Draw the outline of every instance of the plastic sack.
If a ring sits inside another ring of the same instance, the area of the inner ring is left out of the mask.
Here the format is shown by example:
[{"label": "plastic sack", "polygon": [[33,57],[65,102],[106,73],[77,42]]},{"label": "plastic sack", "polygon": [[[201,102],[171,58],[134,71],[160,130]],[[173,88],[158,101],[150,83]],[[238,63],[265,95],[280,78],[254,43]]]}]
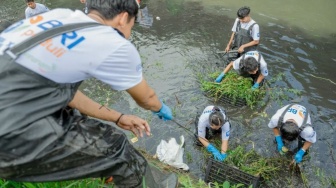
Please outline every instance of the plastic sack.
[{"label": "plastic sack", "polygon": [[189,170],[189,168],[187,164],[183,163],[183,159],[184,149],[182,146],[184,145],[184,135],[180,136],[181,144],[178,144],[175,139],[176,138],[171,138],[167,143],[165,140],[161,140],[160,144],[157,147],[156,154],[158,158],[160,161],[176,168],[181,169],[187,171]]}]

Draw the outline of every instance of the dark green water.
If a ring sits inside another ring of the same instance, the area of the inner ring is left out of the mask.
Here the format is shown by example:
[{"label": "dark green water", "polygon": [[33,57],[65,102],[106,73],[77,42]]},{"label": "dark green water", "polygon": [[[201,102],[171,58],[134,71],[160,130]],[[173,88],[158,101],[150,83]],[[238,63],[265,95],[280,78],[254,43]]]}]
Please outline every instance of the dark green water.
[{"label": "dark green water", "polygon": [[[336,67],[336,28],[334,24],[334,8],[336,4],[334,0],[315,1],[311,0],[283,1],[233,1],[209,0],[205,1],[173,0],[143,0],[149,11],[154,17],[153,25],[149,28],[135,27],[131,39],[138,49],[143,61],[145,77],[158,94],[174,111],[176,121],[188,127],[194,132],[194,116],[206,106],[213,103],[202,93],[196,74],[203,74],[222,69],[220,65],[223,59],[216,51],[224,49],[231,34],[231,28],[238,8],[248,3],[252,10],[251,17],[259,23],[261,32],[261,44],[259,49],[268,63],[270,74],[268,80],[279,73],[284,73],[284,79],[276,82],[275,87],[283,87],[294,88],[303,92],[301,96],[289,96],[289,100],[281,101],[285,104],[291,102],[299,102],[307,107],[311,112],[312,121],[317,134],[317,141],[312,147],[304,165],[309,182],[309,187],[326,187],[330,185],[321,177],[332,177],[336,180],[336,139],[335,135],[336,77],[334,71]],[[110,106],[123,112],[136,114],[148,120],[152,126],[153,137],[141,139],[135,144],[154,155],[156,148],[161,139],[178,138],[183,134],[186,138],[186,146],[185,159],[191,169],[191,173],[200,178],[204,177],[205,160],[200,150],[193,145],[191,136],[172,122],[163,122],[150,113],[139,108],[125,92],[113,93],[105,86],[91,81],[84,84],[82,89],[98,101],[107,102]],[[273,156],[277,154],[274,152],[273,133],[267,126],[269,119],[281,105],[275,101],[267,101],[266,107],[255,110],[226,106],[229,116],[233,122],[232,135],[230,139],[230,146],[252,143],[257,152],[265,156]],[[24,17],[25,1],[18,1],[0,0],[0,20],[12,22]],[[67,1],[63,0],[54,1],[49,0],[43,2],[51,8],[61,7],[82,9],[83,5],[76,0]],[[289,187],[304,187],[299,182],[290,182]],[[287,183],[286,177],[280,177],[282,186]],[[266,118],[254,112],[269,114]],[[187,156],[192,156],[191,160],[187,160]],[[154,19],[160,16],[160,20]]]}]

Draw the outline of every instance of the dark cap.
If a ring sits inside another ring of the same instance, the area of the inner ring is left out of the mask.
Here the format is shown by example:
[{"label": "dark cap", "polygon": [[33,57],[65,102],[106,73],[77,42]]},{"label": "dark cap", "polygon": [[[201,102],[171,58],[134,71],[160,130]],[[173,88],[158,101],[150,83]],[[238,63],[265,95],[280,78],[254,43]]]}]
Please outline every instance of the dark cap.
[{"label": "dark cap", "polygon": [[248,16],[250,12],[250,8],[246,6],[245,6],[243,7],[242,7],[237,11],[237,15],[239,19],[243,19],[244,17]]}]

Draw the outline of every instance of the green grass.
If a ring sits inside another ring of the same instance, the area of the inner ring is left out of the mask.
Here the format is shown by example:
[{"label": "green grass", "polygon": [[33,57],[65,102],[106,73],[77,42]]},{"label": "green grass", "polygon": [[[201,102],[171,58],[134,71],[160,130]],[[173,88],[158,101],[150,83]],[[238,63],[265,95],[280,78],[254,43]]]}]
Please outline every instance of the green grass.
[{"label": "green grass", "polygon": [[[236,149],[230,151],[227,158],[226,163],[229,165],[238,167],[240,170],[247,173],[255,176],[259,176],[263,177],[266,181],[276,177],[282,167],[281,165],[284,159],[279,157],[273,158],[267,158],[263,157],[258,154],[253,150],[245,151],[242,146],[239,146],[235,148]],[[290,161],[288,161],[289,165]]]},{"label": "green grass", "polygon": [[245,100],[248,106],[253,109],[256,105],[265,95],[265,91],[264,87],[254,90],[251,89],[252,85],[252,78],[245,78],[230,70],[226,75],[222,82],[218,84],[213,81],[220,74],[219,72],[211,73],[209,76],[211,81],[205,80],[201,80],[201,89],[206,92],[209,96],[213,98],[217,101],[224,97],[230,98],[232,102],[235,103],[239,100]]},{"label": "green grass", "polygon": [[279,73],[269,80],[265,80],[264,85],[258,89],[254,90],[251,89],[252,85],[252,78],[245,78],[239,75],[233,71],[229,71],[221,83],[215,83],[214,81],[216,77],[221,73],[219,72],[210,73],[210,74],[206,76],[202,75],[198,75],[201,84],[201,88],[208,96],[212,98],[216,101],[219,101],[223,98],[228,99],[234,104],[240,101],[246,101],[246,103],[251,109],[255,109],[257,107],[265,106],[267,99],[271,101],[275,102],[282,106],[282,101],[287,101],[291,98],[296,98],[301,95],[301,91],[292,88],[282,87],[284,86],[278,87],[278,82],[283,81],[284,73]]}]

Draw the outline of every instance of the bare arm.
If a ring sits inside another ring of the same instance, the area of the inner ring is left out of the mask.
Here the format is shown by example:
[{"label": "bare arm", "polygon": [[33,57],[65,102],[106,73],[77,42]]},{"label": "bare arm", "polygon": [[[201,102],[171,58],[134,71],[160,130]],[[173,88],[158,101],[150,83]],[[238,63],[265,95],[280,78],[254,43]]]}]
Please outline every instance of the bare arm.
[{"label": "bare arm", "polygon": [[273,127],[273,132],[275,136],[281,135],[280,134],[280,132],[278,128],[276,126],[274,129]]},{"label": "bare arm", "polygon": [[209,145],[209,142],[206,138],[198,137],[199,140],[205,148],[206,147]]},{"label": "bare arm", "polygon": [[150,128],[147,122],[144,120],[136,116],[130,115],[122,115],[121,113],[103,106],[89,98],[80,91],[77,91],[73,99],[73,100],[67,105],[78,110],[82,113],[88,115],[88,116],[108,121],[115,122],[119,119],[118,126],[126,130],[132,131],[135,135],[143,137],[142,131],[145,131],[147,135],[150,135]]},{"label": "bare arm", "polygon": [[261,73],[258,77],[256,82],[259,84],[261,83],[264,78],[264,77]]},{"label": "bare arm", "polygon": [[87,115],[91,117],[93,117],[104,120],[114,122],[116,122],[119,117],[121,113],[111,109],[109,109],[92,100],[80,91],[77,91],[73,99],[68,105],[69,106],[78,110],[82,113]]},{"label": "bare arm", "polygon": [[228,148],[228,140],[222,140],[221,151],[221,153],[226,153],[226,152]]},{"label": "bare arm", "polygon": [[259,40],[254,40],[250,42],[242,45],[239,47],[238,52],[240,53],[244,52],[244,49],[251,46],[258,45],[259,44]]},{"label": "bare arm", "polygon": [[312,144],[311,142],[305,141],[303,146],[302,147],[303,150],[307,151]]},{"label": "bare arm", "polygon": [[149,86],[144,78],[143,78],[141,82],[135,86],[127,90],[127,91],[131,96],[137,103],[140,106],[145,109],[154,111],[156,112],[160,110],[162,106],[160,101],[154,90],[150,87]]},{"label": "bare arm", "polygon": [[235,33],[234,31],[231,35],[230,39],[225,49],[226,53],[227,52],[231,49],[231,44],[232,44]]},{"label": "bare arm", "polygon": [[224,74],[225,74],[231,70],[233,66],[233,61],[229,63],[224,70]]}]

